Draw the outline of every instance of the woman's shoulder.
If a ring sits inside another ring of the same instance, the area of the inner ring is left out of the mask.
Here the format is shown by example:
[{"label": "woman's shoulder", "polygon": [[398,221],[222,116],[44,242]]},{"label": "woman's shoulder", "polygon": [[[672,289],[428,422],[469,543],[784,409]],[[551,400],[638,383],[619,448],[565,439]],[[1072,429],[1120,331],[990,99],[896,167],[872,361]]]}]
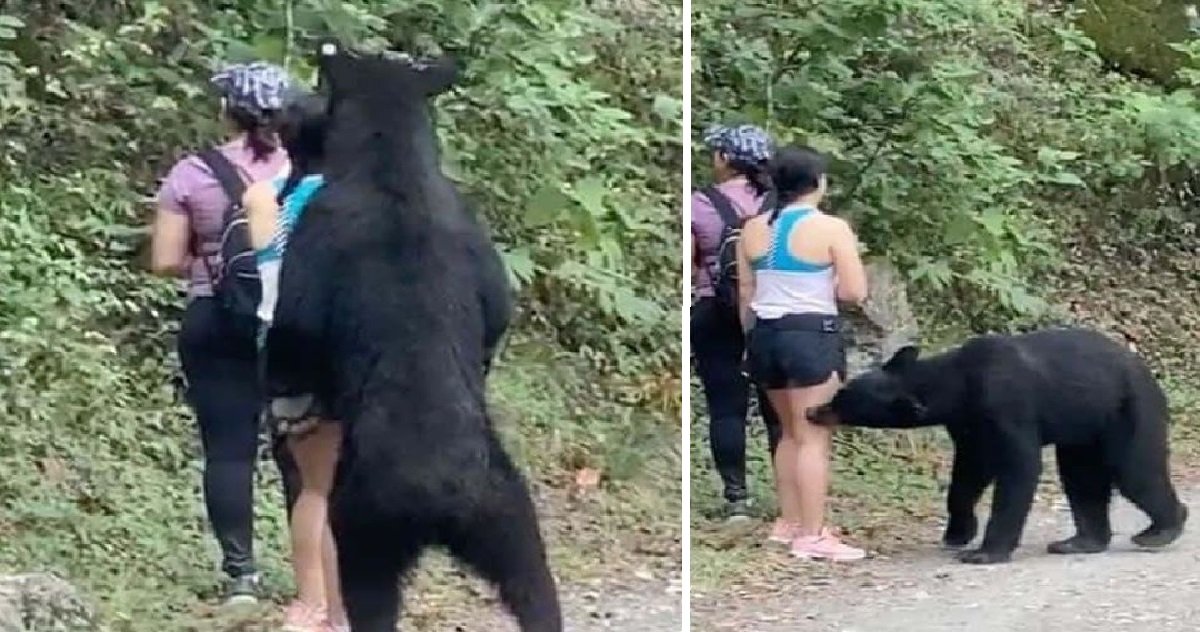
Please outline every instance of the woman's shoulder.
[{"label": "woman's shoulder", "polygon": [[816,215],[817,220],[827,226],[833,231],[839,234],[853,234],[853,229],[851,225],[846,219],[820,210]]},{"label": "woman's shoulder", "polygon": [[267,208],[275,205],[275,198],[277,191],[277,186],[274,180],[261,180],[248,186],[243,197],[243,204],[249,212],[253,212]]},{"label": "woman's shoulder", "polygon": [[158,196],[161,203],[179,212],[189,213],[189,201],[198,188],[211,180],[211,176],[201,160],[195,154],[189,154],[177,160],[170,168],[161,182]]},{"label": "woman's shoulder", "polygon": [[806,222],[813,230],[805,231],[824,241],[828,241],[831,245],[839,243],[854,243],[857,239],[851,224],[844,218],[820,211],[811,216]]},{"label": "woman's shoulder", "polygon": [[166,180],[177,180],[185,178],[190,178],[200,175],[206,175],[208,171],[206,166],[197,153],[188,153],[177,159],[168,170]]}]

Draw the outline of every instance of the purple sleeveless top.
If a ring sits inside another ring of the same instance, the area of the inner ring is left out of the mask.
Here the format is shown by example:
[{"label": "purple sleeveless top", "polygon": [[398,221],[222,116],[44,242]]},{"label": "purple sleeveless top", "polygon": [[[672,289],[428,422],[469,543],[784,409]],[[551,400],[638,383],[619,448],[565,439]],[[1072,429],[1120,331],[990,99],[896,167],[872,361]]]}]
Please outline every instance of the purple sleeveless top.
[{"label": "purple sleeveless top", "polygon": [[[184,158],[175,164],[163,182],[158,193],[159,208],[166,212],[180,213],[188,216],[193,239],[202,253],[214,253],[218,248],[224,213],[230,201],[209,168],[195,155]],[[237,167],[249,184],[276,176],[288,163],[286,152],[281,149],[273,152],[266,161],[254,161],[254,155],[243,136],[219,147],[220,151]],[[189,298],[212,296],[208,272],[203,260],[189,255],[187,281]],[[216,257],[209,257],[209,264],[215,268],[220,263]]]},{"label": "purple sleeveless top", "polygon": [[[715,262],[724,224],[719,214],[707,197],[699,191],[695,191],[691,199],[691,228],[696,257],[693,261],[692,288],[694,297],[699,298],[713,296],[712,280],[708,271]],[[736,177],[720,184],[716,187],[727,196],[742,218],[747,218],[757,214],[762,201],[744,177]]]}]

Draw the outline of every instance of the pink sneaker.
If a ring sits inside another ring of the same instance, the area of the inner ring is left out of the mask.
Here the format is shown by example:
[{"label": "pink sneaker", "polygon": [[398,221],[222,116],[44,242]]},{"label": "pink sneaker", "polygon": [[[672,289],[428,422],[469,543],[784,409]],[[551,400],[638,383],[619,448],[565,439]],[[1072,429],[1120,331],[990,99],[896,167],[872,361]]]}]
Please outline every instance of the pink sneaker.
[{"label": "pink sneaker", "polygon": [[351,632],[351,629],[348,623],[344,624],[336,624],[327,619],[320,628],[320,632]]},{"label": "pink sneaker", "polygon": [[799,526],[777,518],[768,537],[769,542],[781,544],[791,544],[794,539],[799,535]]},{"label": "pink sneaker", "polygon": [[866,554],[864,550],[850,546],[844,543],[827,529],[822,529],[819,536],[804,536],[798,537],[792,542],[791,553],[794,557],[805,559],[823,559],[833,561],[856,561],[865,558]]},{"label": "pink sneaker", "polygon": [[326,615],[323,607],[311,605],[296,599],[286,608],[281,632],[324,632],[326,624]]}]

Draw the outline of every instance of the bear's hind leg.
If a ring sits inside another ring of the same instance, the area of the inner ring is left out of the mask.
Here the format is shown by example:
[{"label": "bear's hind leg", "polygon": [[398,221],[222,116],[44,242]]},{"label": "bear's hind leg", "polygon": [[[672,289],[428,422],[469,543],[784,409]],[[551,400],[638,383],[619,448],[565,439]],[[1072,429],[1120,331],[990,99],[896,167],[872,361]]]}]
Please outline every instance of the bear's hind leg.
[{"label": "bear's hind leg", "polygon": [[342,596],[351,629],[355,632],[394,632],[401,612],[402,601],[400,584],[401,580],[419,559],[422,547],[406,540],[402,531],[384,529],[338,528],[335,521],[335,536]]},{"label": "bear's hind leg", "polygon": [[1112,492],[1112,472],[1105,462],[1102,446],[1094,444],[1074,446],[1058,445],[1056,451],[1060,480],[1071,507],[1076,533],[1073,537],[1048,544],[1047,551],[1052,554],[1083,554],[1103,552],[1108,548],[1112,535],[1109,519],[1109,509]]},{"label": "bear's hind leg", "polygon": [[1132,537],[1133,544],[1147,548],[1162,548],[1174,542],[1182,534],[1188,515],[1187,507],[1179,502],[1168,474],[1166,464],[1149,464],[1132,459],[1120,467],[1117,481],[1120,492],[1151,519],[1150,526]]},{"label": "bear's hind leg", "polygon": [[1174,542],[1182,534],[1188,515],[1187,507],[1180,502],[1170,479],[1168,425],[1168,411],[1165,397],[1147,369],[1142,368],[1140,381],[1135,382],[1131,397],[1126,403],[1125,416],[1133,434],[1126,436],[1114,436],[1109,440],[1110,461],[1117,466],[1116,481],[1119,492],[1151,518],[1151,526],[1131,538],[1134,544],[1146,548],[1162,548]]},{"label": "bear's hind leg", "polygon": [[959,558],[962,562],[972,564],[989,564],[1010,562],[1012,553],[1019,545],[1021,537],[1035,493],[1041,469],[1040,447],[1036,435],[1014,437],[999,440],[994,445],[992,456],[989,460],[997,473],[992,508],[983,539],[979,548],[962,553]]},{"label": "bear's hind leg", "polygon": [[533,504],[521,480],[513,473],[499,475],[504,478],[495,488],[491,497],[451,533],[447,534],[446,544],[452,554],[475,570],[498,589],[501,599],[518,622],[522,632],[562,632],[563,626],[556,585],[548,566]]},{"label": "bear's hind leg", "polygon": [[948,523],[943,536],[943,546],[949,549],[960,549],[970,544],[977,534],[978,526],[975,509],[982,494],[993,478],[988,466],[987,458],[980,450],[956,442],[950,483],[947,500]]}]

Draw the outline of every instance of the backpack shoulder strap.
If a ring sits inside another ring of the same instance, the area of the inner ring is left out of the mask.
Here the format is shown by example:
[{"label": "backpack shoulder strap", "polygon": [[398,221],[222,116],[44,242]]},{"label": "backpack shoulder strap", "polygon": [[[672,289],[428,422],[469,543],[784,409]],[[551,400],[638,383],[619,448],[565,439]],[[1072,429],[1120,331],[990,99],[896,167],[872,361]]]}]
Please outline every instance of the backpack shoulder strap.
[{"label": "backpack shoulder strap", "polygon": [[[236,168],[217,148],[210,148],[198,153],[197,157],[210,168],[226,194],[230,199],[223,216],[222,224],[228,223],[235,209],[239,207],[246,190],[245,180],[241,177]],[[217,279],[207,256],[200,252],[198,240],[193,234],[193,243],[194,255],[202,261],[210,283],[214,285],[214,292]]]},{"label": "backpack shoulder strap", "polygon": [[230,213],[240,205],[247,188],[246,183],[235,167],[222,152],[215,148],[211,148],[197,154],[199,158],[212,170],[214,175],[231,201],[225,213],[225,220],[228,220]]},{"label": "backpack shoulder strap", "polygon": [[702,193],[711,201],[725,225],[732,228],[739,228],[742,223],[740,216],[733,207],[731,200],[715,186],[710,186],[702,189]]}]

